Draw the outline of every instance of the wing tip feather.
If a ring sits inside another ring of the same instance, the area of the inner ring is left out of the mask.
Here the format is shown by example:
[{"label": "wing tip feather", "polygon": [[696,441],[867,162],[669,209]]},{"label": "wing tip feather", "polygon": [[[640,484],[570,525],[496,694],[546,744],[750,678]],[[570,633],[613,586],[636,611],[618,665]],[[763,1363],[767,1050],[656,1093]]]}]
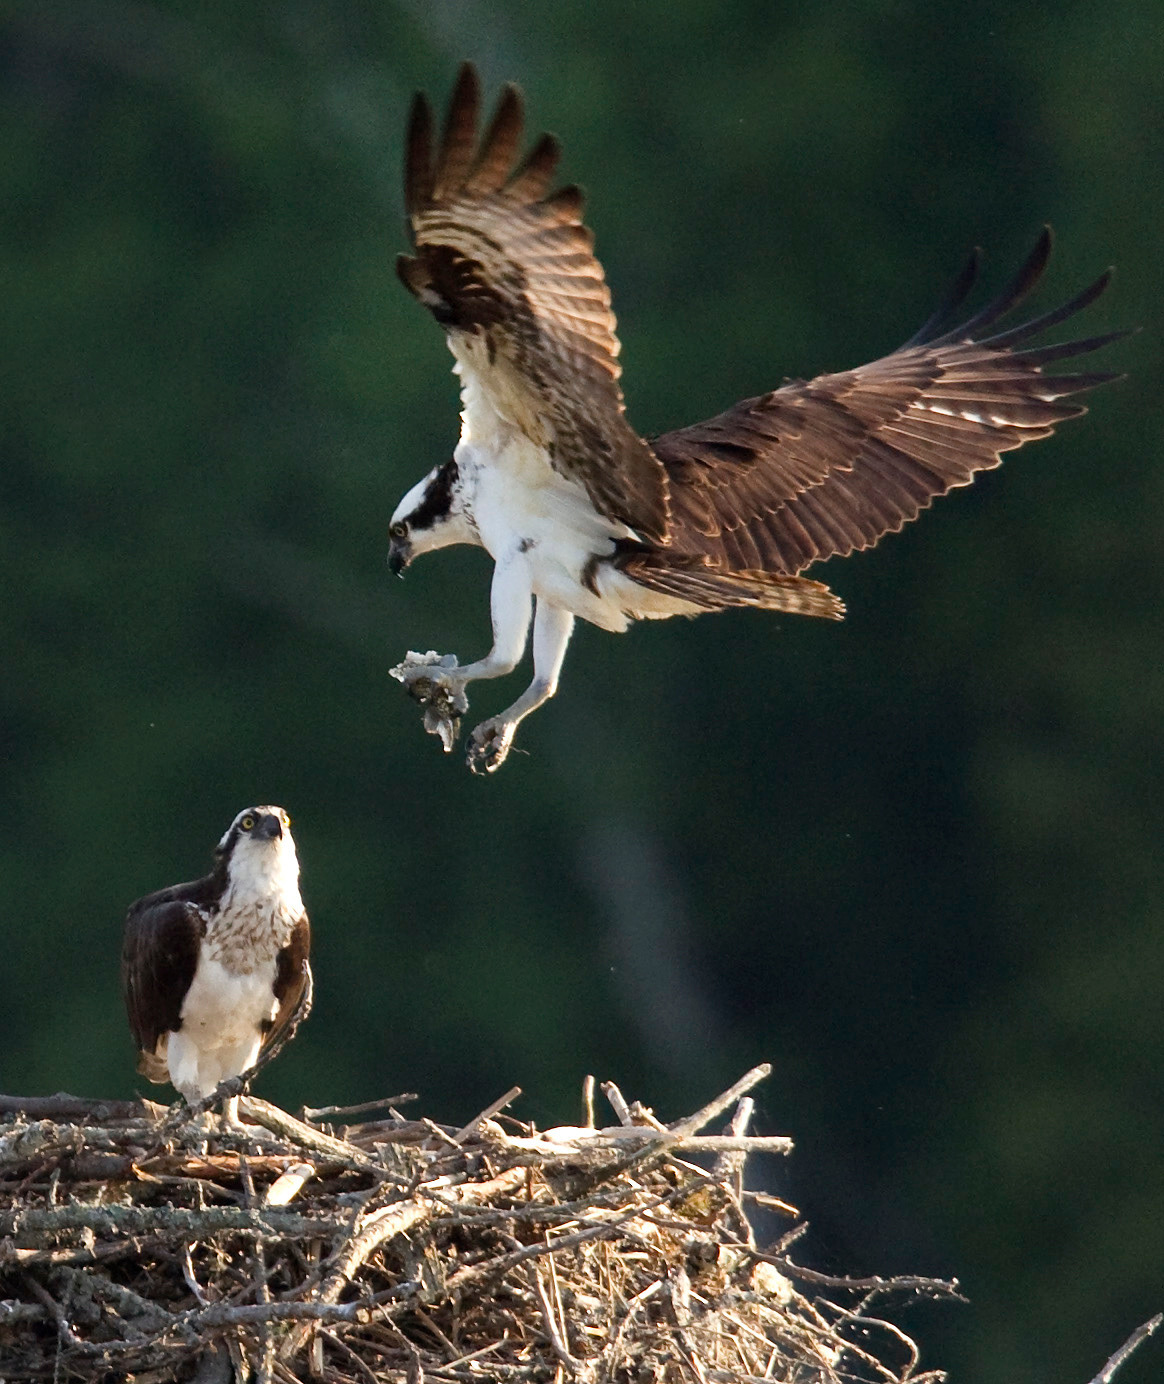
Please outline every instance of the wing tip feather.
[{"label": "wing tip feather", "polygon": [[556,170],[561,157],[562,147],[556,136],[547,132],[542,134],[505,185],[505,192],[511,197],[536,201],[543,198]]},{"label": "wing tip feather", "polygon": [[440,149],[436,162],[433,197],[438,200],[459,189],[468,174],[476,153],[478,124],[481,98],[481,86],[476,67],[471,61],[465,61],[460,66],[445,118]]},{"label": "wing tip feather", "polygon": [[1052,253],[1054,238],[1051,226],[1045,223],[1035,244],[1010,282],[1000,293],[967,321],[939,335],[926,338],[923,344],[930,347],[946,345],[961,341],[978,339],[974,335],[1005,317],[1025,300],[1043,276]]},{"label": "wing tip feather", "polygon": [[433,188],[432,147],[433,115],[432,107],[425,92],[416,92],[412,100],[406,134],[404,187],[406,212],[411,215],[431,200]]},{"label": "wing tip feather", "polygon": [[524,97],[519,86],[509,81],[502,86],[490,123],[482,139],[477,137],[483,87],[475,64],[467,60],[460,65],[446,113],[439,146],[434,156],[434,113],[426,95],[419,91],[413,98],[406,140],[405,173],[405,204],[410,217],[436,202],[464,191],[477,195],[501,195],[514,200],[533,202],[563,197],[563,207],[580,215],[582,194],[571,186],[546,196],[562,154],[560,141],[548,132],[541,134],[515,169],[514,161],[525,123]]},{"label": "wing tip feather", "polygon": [[585,203],[585,195],[578,184],[572,183],[563,186],[542,199],[542,206],[557,215],[563,224],[576,225],[580,223]]},{"label": "wing tip feather", "polygon": [[930,349],[969,343],[999,352],[1007,351],[1036,369],[1042,364],[1095,350],[1139,329],[1121,329],[1088,339],[1017,352],[1012,349],[1090,307],[1107,289],[1114,278],[1115,266],[1108,266],[1095,280],[1061,306],[991,336],[982,333],[1008,315],[1024,301],[1044,276],[1055,242],[1051,226],[1045,223],[1036,241],[1014,277],[999,294],[965,322],[949,327],[951,314],[966,297],[975,280],[981,251],[976,249],[960,273],[945,301],[899,350],[924,347]]},{"label": "wing tip feather", "polygon": [[929,343],[947,326],[952,316],[969,295],[979,275],[983,258],[982,246],[974,246],[944,299],[921,327],[900,349],[907,349]]},{"label": "wing tip feather", "polygon": [[521,91],[514,83],[508,82],[503,87],[499,96],[489,125],[481,141],[471,172],[465,181],[464,190],[479,195],[498,193],[503,187],[511,172],[516,150],[524,127],[524,106]]}]

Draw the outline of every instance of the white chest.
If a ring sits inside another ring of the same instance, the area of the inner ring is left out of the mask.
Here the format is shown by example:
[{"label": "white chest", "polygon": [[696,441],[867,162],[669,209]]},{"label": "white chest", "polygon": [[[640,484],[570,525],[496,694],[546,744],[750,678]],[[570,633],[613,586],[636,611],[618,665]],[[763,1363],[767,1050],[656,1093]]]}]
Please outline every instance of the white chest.
[{"label": "white chest", "polygon": [[246,972],[240,973],[224,965],[204,941],[195,975],[184,1001],[181,1013],[183,1033],[193,1042],[219,1048],[252,1042],[261,1025],[272,1020],[277,1009],[273,988],[275,972],[274,957]]},{"label": "white chest", "polygon": [[454,333],[449,338],[462,388],[462,435],[455,454],[463,488],[462,498],[484,546],[497,561],[516,550],[547,550],[533,566],[553,565],[580,570],[593,555],[612,552],[614,538],[631,535],[629,528],[598,515],[582,484],[551,465],[549,448],[553,447],[553,429],[537,395],[500,358],[490,363],[484,338]]},{"label": "white chest", "polygon": [[609,630],[625,629],[627,616],[609,596],[599,596],[588,583],[595,562],[613,553],[617,539],[634,536],[627,526],[599,514],[582,484],[550,464],[553,431],[544,415],[529,412],[536,399],[526,387],[516,388],[501,363],[489,364],[482,341],[469,337],[459,340],[450,339],[462,384],[462,437],[455,454],[462,485],[461,500],[478,538],[497,564],[521,563],[535,596]]},{"label": "white chest", "polygon": [[510,438],[486,457],[480,449],[463,444],[458,449],[458,466],[470,472],[472,518],[483,545],[497,563],[520,562],[527,568],[533,593],[586,619],[594,618],[591,608],[596,598],[583,581],[593,559],[609,555],[626,528],[599,516],[582,486],[552,469],[545,451],[520,435]]}]

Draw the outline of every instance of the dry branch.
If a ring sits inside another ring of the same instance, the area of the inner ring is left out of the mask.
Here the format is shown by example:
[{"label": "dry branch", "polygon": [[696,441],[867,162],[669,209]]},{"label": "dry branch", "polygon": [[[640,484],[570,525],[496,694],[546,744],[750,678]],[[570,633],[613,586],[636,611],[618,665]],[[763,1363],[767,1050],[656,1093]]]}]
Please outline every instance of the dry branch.
[{"label": "dry branch", "polygon": [[1128,1339],[1110,1358],[1102,1370],[1093,1379],[1089,1384],[1109,1384],[1118,1370],[1131,1354],[1150,1336],[1159,1328],[1164,1319],[1164,1312],[1157,1315],[1137,1328]]},{"label": "dry branch", "polygon": [[[517,1093],[503,1095],[461,1128],[392,1116],[329,1131],[244,1094],[239,1108],[254,1130],[214,1135],[176,1111],[145,1103],[0,1097],[0,1358],[4,1382],[51,1378],[100,1384],[111,1378],[222,1384],[249,1374],[261,1383],[528,1384],[837,1384],[860,1380],[933,1384],[938,1374],[916,1374],[917,1348],[881,1311],[888,1301],[954,1292],[954,1286],[923,1279],[827,1278],[787,1259],[797,1228],[767,1251],[757,1248],[743,1208],[742,1177],[750,1154],[787,1153],[788,1139],[747,1135],[753,1108],[746,1094],[768,1071],[758,1067],[693,1116],[668,1124],[609,1086],[618,1125],[536,1132],[507,1118],[508,1133],[493,1118]],[[734,1109],[727,1133],[701,1133],[710,1122]],[[323,1107],[312,1116],[364,1114],[358,1107]],[[1107,1384],[1134,1339],[1094,1382]]]}]

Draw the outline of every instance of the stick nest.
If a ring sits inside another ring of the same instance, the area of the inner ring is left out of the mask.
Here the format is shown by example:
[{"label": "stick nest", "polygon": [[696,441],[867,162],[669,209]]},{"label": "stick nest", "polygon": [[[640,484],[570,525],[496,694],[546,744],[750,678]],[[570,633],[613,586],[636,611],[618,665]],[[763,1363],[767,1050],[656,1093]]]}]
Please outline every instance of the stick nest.
[{"label": "stick nest", "polygon": [[[298,1380],[463,1384],[571,1379],[591,1384],[833,1384],[855,1380],[936,1382],[940,1373],[916,1374],[918,1352],[907,1335],[880,1316],[883,1299],[952,1293],[952,1286],[925,1279],[837,1279],[811,1272],[788,1257],[796,1225],[766,1252],[758,1249],[747,1210],[757,1204],[796,1215],[776,1199],[743,1189],[744,1163],[751,1153],[787,1153],[789,1140],[747,1135],[752,1102],[743,1094],[768,1072],[759,1067],[694,1116],[666,1125],[606,1085],[618,1125],[538,1131],[498,1114],[513,1092],[461,1130],[400,1116],[341,1125],[357,1109],[307,1111],[302,1121],[260,1100],[243,1096],[240,1112],[253,1127],[235,1133],[146,1102],[0,1097],[0,1378],[161,1381]],[[700,1132],[735,1108],[725,1134]]]}]

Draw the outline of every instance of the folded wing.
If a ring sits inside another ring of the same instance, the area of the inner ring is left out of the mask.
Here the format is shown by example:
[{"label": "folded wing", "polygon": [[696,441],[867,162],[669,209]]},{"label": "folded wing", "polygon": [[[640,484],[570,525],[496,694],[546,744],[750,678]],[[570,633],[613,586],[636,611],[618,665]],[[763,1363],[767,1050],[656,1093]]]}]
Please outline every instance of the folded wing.
[{"label": "folded wing", "polygon": [[123,991],[131,1029],[140,1053],[138,1070],[155,1082],[167,1080],[164,1062],[159,1066],[154,1056],[160,1037],[180,1027],[182,1005],[196,970],[205,921],[195,901],[180,896],[183,889],[196,889],[198,885],[182,886],[145,897],[130,906],[126,922],[122,958]]},{"label": "folded wing", "polygon": [[313,999],[313,977],[309,962],[310,940],[310,928],[307,915],[302,913],[295,925],[289,943],[279,951],[276,960],[276,974],[273,988],[278,1007],[272,1024],[263,1036],[261,1051],[265,1051],[292,1037],[296,1029],[309,1015]]}]

